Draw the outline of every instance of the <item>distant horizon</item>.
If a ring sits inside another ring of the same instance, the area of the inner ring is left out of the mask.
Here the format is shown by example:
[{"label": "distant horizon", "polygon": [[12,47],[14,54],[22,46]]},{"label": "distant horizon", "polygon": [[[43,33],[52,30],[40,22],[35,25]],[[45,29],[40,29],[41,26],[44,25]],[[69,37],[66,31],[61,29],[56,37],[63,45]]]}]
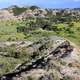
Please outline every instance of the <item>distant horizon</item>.
[{"label": "distant horizon", "polygon": [[25,7],[36,6],[42,9],[71,9],[80,8],[80,7],[76,7],[70,8],[71,7],[59,8],[61,7],[54,8],[50,7],[52,8],[48,7],[41,7],[37,5],[24,5],[26,6],[22,5],[24,6],[18,5],[11,5],[6,7],[0,8],[0,9],[4,9],[8,8],[12,6],[17,6],[23,8],[21,7]]},{"label": "distant horizon", "polygon": [[53,8],[51,9],[59,8],[63,8],[61,9],[68,8],[80,8],[80,0],[0,0],[0,9],[7,8],[12,5],[24,6],[28,5],[26,6],[30,6],[35,5],[40,7],[41,8]]}]

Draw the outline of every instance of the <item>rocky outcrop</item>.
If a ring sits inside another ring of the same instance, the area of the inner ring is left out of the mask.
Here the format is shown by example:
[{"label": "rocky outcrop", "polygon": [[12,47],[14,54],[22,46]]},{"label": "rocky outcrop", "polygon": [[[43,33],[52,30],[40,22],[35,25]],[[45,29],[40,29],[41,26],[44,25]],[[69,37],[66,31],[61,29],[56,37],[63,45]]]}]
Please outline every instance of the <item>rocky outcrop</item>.
[{"label": "rocky outcrop", "polygon": [[16,17],[12,14],[14,13],[11,13],[7,10],[0,10],[0,18],[1,20],[4,19],[2,20],[6,19],[4,20],[14,19]]},{"label": "rocky outcrop", "polygon": [[[74,49],[69,42],[63,39],[61,39],[57,37],[53,38],[55,37],[51,37],[46,40],[45,39],[38,42],[36,42],[26,47],[28,48],[32,47],[33,49],[32,53],[35,52],[34,48],[35,46],[37,50],[41,50],[38,52],[42,53],[40,52],[44,53],[42,52],[47,51],[47,54],[42,55],[38,55],[40,56],[34,60],[33,60],[30,62],[29,63],[25,62],[20,65],[18,65],[12,73],[4,74],[5,75],[1,76],[1,80],[66,80],[64,79],[77,80],[75,79],[79,80],[80,70],[79,71],[80,66],[79,66],[80,64],[78,60],[77,61],[75,57],[72,58],[72,55],[74,51]],[[54,43],[53,45],[52,43],[53,41]],[[51,45],[50,43],[51,42]]]}]

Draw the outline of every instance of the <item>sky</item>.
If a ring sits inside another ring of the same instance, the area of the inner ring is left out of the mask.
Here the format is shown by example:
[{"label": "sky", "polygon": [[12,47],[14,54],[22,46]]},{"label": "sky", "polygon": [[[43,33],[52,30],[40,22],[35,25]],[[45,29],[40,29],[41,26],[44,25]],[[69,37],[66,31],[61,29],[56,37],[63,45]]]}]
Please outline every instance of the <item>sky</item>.
[{"label": "sky", "polygon": [[0,0],[0,8],[5,8],[10,6],[13,5],[25,6],[36,5],[42,8],[79,8],[80,6],[80,0]]}]

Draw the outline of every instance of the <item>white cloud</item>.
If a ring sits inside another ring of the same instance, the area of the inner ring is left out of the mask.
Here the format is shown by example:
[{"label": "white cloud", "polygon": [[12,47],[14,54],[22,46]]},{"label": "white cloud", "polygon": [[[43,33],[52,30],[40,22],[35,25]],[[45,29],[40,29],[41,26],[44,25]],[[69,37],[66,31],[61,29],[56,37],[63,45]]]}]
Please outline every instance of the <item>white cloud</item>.
[{"label": "white cloud", "polygon": [[80,0],[72,0],[76,2],[80,1]]},{"label": "white cloud", "polygon": [[6,2],[11,0],[0,0],[0,2]]},{"label": "white cloud", "polygon": [[16,2],[18,0],[0,0],[0,4],[2,2]]}]

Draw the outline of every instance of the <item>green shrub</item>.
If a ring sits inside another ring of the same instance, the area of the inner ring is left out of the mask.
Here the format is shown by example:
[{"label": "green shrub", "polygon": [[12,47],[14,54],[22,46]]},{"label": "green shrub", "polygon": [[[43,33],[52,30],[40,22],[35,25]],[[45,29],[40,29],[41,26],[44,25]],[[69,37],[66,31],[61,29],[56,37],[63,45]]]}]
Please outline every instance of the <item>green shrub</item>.
[{"label": "green shrub", "polygon": [[66,76],[62,79],[65,80],[73,80],[72,77],[68,76]]}]

